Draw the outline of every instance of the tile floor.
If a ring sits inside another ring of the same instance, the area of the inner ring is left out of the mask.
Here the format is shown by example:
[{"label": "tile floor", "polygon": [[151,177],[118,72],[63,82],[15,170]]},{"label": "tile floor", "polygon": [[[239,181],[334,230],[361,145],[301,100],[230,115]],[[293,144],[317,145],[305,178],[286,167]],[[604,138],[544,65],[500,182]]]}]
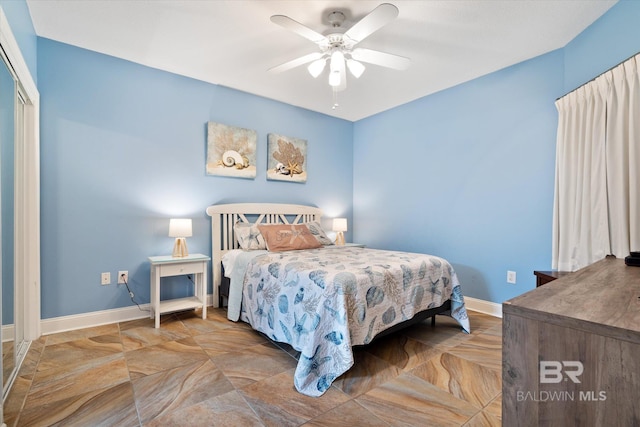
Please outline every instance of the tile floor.
[{"label": "tile floor", "polygon": [[356,349],[356,365],[336,381],[320,398],[307,397],[295,391],[292,383],[296,352],[285,346],[279,347],[245,325],[227,321],[223,309],[210,309],[206,321],[193,312],[163,316],[161,329],[154,329],[151,318],[44,336],[32,344],[4,408],[6,426],[356,426],[499,426],[501,414],[501,320],[470,311],[472,334],[463,334],[456,322],[446,316],[438,316],[435,329],[427,321],[378,340],[368,346]]}]

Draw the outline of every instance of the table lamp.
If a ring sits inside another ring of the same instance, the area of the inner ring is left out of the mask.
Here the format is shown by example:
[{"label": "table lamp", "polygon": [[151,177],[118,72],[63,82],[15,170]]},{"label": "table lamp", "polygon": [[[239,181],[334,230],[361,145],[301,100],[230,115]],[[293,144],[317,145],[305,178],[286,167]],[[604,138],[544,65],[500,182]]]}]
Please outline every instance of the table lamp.
[{"label": "table lamp", "polygon": [[344,236],[344,232],[347,231],[347,218],[334,218],[333,223],[332,230],[337,232],[335,244],[338,245],[344,245],[345,243]]},{"label": "table lamp", "polygon": [[169,237],[175,237],[175,241],[172,256],[175,257],[184,257],[188,256],[188,251],[186,241],[186,237],[192,237],[192,219],[170,219],[169,232]]}]

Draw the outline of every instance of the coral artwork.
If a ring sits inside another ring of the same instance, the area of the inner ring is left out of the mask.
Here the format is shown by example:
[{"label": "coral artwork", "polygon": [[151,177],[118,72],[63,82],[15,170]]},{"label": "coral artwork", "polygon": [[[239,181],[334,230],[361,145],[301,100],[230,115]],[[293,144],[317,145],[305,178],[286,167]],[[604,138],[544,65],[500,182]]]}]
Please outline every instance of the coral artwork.
[{"label": "coral artwork", "polygon": [[256,167],[255,163],[257,136],[256,131],[235,127],[213,122],[209,122],[207,131],[207,152],[206,171],[208,175],[218,175],[234,177],[254,179],[256,176]]},{"label": "coral artwork", "polygon": [[278,180],[292,182],[306,182],[307,177],[306,164],[307,141],[301,139],[283,136],[276,134],[268,134],[268,162],[267,179],[272,180]]}]

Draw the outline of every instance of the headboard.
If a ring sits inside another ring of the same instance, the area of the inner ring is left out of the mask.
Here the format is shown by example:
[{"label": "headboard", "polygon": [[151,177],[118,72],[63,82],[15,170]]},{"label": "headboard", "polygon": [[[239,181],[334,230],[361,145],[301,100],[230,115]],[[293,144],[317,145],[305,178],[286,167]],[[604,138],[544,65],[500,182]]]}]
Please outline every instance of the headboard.
[{"label": "headboard", "polygon": [[221,265],[222,256],[229,250],[240,248],[234,233],[234,224],[238,222],[272,224],[295,224],[313,221],[321,222],[322,212],[320,208],[302,205],[267,203],[239,203],[235,204],[223,204],[210,206],[205,210],[212,219],[211,226],[212,238],[212,269],[213,291],[213,307],[218,306],[218,294],[222,276]]}]

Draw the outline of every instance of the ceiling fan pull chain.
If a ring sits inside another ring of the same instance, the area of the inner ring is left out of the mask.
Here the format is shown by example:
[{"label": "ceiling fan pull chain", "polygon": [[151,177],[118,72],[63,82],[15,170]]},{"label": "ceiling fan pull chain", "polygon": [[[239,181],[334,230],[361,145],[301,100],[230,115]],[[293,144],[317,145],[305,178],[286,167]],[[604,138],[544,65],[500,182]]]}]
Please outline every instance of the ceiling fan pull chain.
[{"label": "ceiling fan pull chain", "polygon": [[334,110],[339,107],[338,100],[338,92],[336,88],[337,87],[332,87],[332,94],[333,102],[332,109],[334,109]]}]

